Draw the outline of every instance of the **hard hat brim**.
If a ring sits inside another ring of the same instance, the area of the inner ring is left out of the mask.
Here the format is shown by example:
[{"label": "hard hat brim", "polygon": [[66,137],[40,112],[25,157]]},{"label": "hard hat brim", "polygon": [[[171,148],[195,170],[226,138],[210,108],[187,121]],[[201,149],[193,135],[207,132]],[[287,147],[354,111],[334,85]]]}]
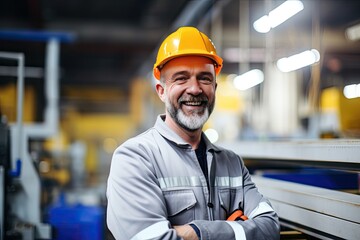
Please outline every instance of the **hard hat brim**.
[{"label": "hard hat brim", "polygon": [[155,64],[153,70],[154,77],[158,80],[160,80],[161,70],[165,64],[174,59],[179,57],[190,56],[199,56],[206,57],[214,61],[215,72],[217,76],[220,72],[222,67],[223,60],[221,57],[207,53],[195,53],[191,51],[193,50],[189,50],[187,51],[183,51],[179,54],[173,54],[173,56],[170,56],[164,59],[162,62],[158,63]]}]

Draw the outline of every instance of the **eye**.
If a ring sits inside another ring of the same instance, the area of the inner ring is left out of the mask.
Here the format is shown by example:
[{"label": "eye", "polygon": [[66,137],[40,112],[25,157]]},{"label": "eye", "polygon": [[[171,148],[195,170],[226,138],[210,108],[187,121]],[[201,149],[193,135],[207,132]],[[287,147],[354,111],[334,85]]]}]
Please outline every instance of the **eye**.
[{"label": "eye", "polygon": [[179,76],[174,79],[176,81],[174,82],[181,83],[185,83],[188,79],[188,77],[186,76]]},{"label": "eye", "polygon": [[213,82],[213,78],[212,78],[208,76],[201,76],[199,79],[200,82],[204,84],[212,84]]}]

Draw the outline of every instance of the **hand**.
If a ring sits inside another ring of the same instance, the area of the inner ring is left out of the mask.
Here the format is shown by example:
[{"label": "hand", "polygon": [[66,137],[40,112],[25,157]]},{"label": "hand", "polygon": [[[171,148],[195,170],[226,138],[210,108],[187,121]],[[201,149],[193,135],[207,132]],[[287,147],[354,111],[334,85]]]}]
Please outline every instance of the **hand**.
[{"label": "hand", "polygon": [[178,236],[182,237],[185,240],[199,240],[196,234],[196,233],[192,227],[188,225],[180,225],[176,226],[173,226],[173,227],[176,231]]}]

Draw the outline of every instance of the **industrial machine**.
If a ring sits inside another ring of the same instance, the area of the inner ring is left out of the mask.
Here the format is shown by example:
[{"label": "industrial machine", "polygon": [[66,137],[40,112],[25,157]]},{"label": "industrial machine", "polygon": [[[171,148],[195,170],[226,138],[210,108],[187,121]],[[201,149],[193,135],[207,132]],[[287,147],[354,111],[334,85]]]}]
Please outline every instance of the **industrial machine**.
[{"label": "industrial machine", "polygon": [[5,235],[4,231],[5,227],[5,219],[7,219],[7,213],[5,210],[7,205],[5,196],[8,178],[8,173],[7,171],[9,163],[9,129],[5,122],[4,124],[5,119],[1,118],[0,125],[0,207],[2,211],[0,213],[0,239],[4,239],[4,235]]},{"label": "industrial machine", "polygon": [[24,79],[25,57],[23,53],[0,52],[0,58],[17,62],[17,118],[16,123],[10,124],[3,120],[0,125],[1,136],[0,143],[0,185],[1,189],[0,202],[0,239],[52,239],[52,229],[50,225],[43,222],[40,205],[41,186],[38,172],[34,165],[29,152],[29,138],[46,139],[56,134],[58,130],[58,104],[59,54],[60,42],[68,42],[73,40],[72,34],[62,33],[7,31],[0,31],[0,38],[4,39],[15,40],[38,41],[46,43],[45,86],[45,99],[47,103],[44,113],[44,122],[40,123],[24,124],[23,119]]}]

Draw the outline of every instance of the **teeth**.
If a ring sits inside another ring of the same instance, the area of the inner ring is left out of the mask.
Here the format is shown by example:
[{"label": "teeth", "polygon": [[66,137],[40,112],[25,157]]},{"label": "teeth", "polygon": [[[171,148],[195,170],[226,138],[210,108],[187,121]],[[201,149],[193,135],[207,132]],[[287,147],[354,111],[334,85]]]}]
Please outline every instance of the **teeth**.
[{"label": "teeth", "polygon": [[201,102],[187,102],[184,104],[189,105],[196,106],[201,105]]}]

